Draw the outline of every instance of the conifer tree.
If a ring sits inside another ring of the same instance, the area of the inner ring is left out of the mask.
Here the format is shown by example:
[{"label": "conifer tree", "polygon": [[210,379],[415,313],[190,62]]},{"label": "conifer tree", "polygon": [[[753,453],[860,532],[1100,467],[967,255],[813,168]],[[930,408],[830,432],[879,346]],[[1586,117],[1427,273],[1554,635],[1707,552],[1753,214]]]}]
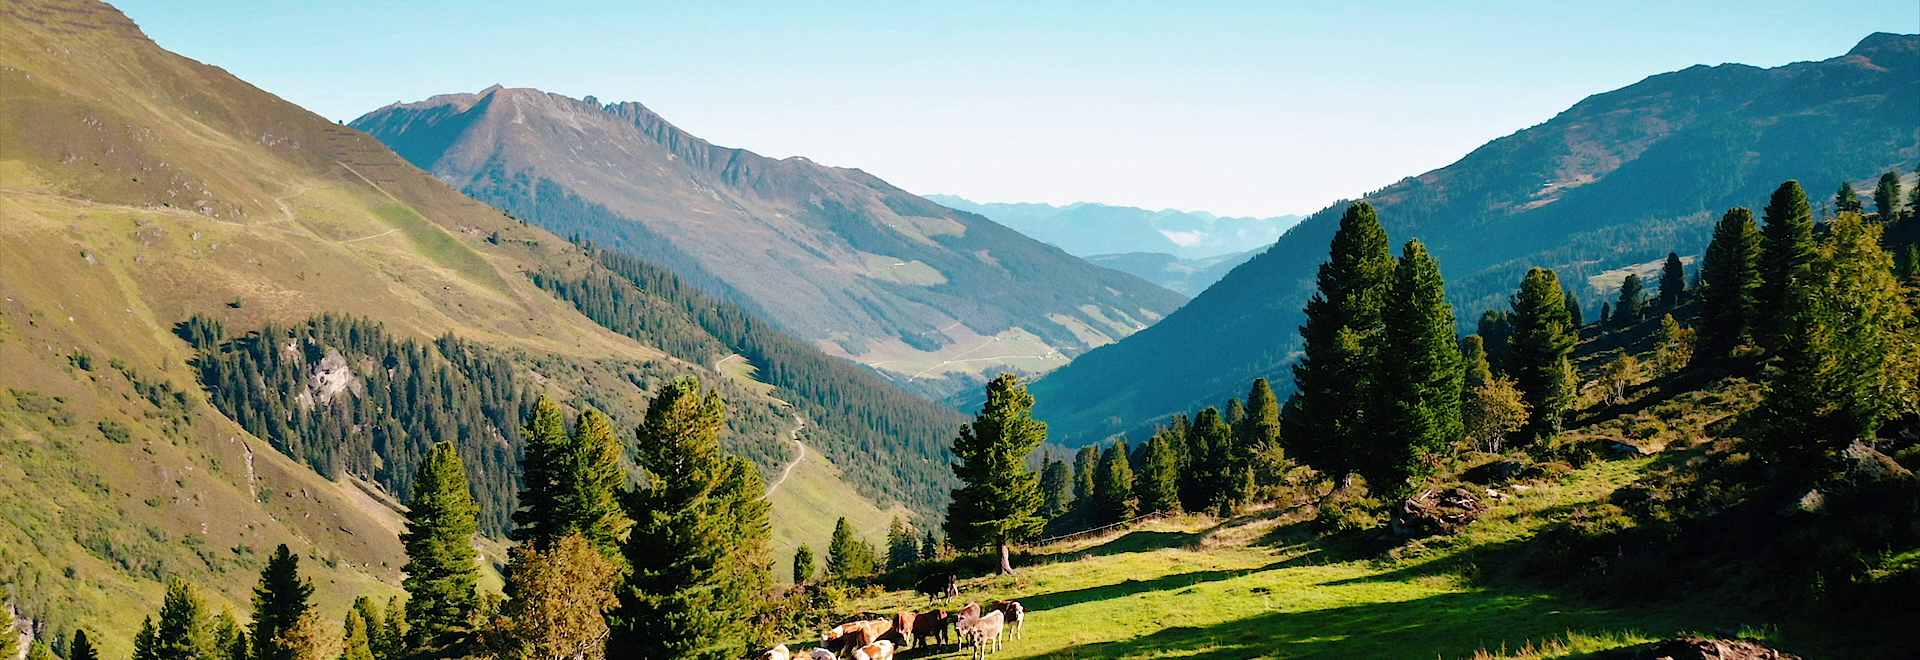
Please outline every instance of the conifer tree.
[{"label": "conifer tree", "polygon": [[[68,660],[99,660],[98,653],[84,629],[79,629],[74,631],[72,639],[69,644]],[[5,650],[0,648],[0,657],[4,656]]]},{"label": "conifer tree", "polygon": [[298,570],[298,559],[285,544],[280,544],[269,558],[253,594],[253,612],[252,627],[249,632],[254,660],[294,660],[294,650],[284,637],[312,607],[310,600],[314,590],[310,582],[301,577]]},{"label": "conifer tree", "polygon": [[814,554],[810,547],[803,544],[798,547],[793,558],[792,575],[792,580],[795,585],[806,584],[812,580],[815,570],[815,559]]},{"label": "conifer tree", "polygon": [[369,652],[375,660],[396,660],[402,640],[396,629],[390,628],[388,620],[389,616],[400,619],[401,610],[394,608],[383,609],[379,603],[371,598],[363,596],[355,599],[350,609],[358,613],[365,627]]},{"label": "conifer tree", "polygon": [[375,660],[369,624],[360,610],[350,608],[343,622],[342,631],[342,651],[339,660]]},{"label": "conifer tree", "polygon": [[550,530],[563,535],[578,532],[619,567],[625,562],[620,561],[619,543],[634,523],[621,505],[620,498],[627,476],[620,460],[626,448],[618,439],[611,420],[598,410],[589,409],[580,414],[568,439],[570,445],[558,471],[556,512],[558,519]]},{"label": "conifer tree", "polygon": [[939,558],[941,545],[931,529],[924,532],[921,544],[921,560],[931,561]]},{"label": "conifer tree", "polygon": [[[1395,285],[1387,304],[1376,412],[1383,417],[1374,439],[1378,444],[1363,461],[1361,473],[1376,493],[1396,498],[1403,496],[1410,479],[1422,478],[1437,468],[1439,457],[1460,440],[1463,430],[1460,411],[1464,375],[1452,308],[1447,301],[1439,266],[1419,240],[1408,241],[1395,271]],[[1559,311],[1560,318],[1568,317],[1568,306],[1562,296]]]},{"label": "conifer tree", "polygon": [[1225,420],[1229,426],[1237,429],[1246,415],[1245,409],[1241,401],[1236,396],[1229,399],[1225,408]]},{"label": "conifer tree", "polygon": [[522,483],[519,499],[520,508],[511,516],[516,525],[509,537],[520,542],[544,543],[565,534],[554,529],[565,524],[559,513],[559,475],[562,463],[571,450],[564,414],[556,401],[543,395],[535,403],[531,414],[521,432],[524,447],[521,461]]},{"label": "conifer tree", "polygon": [[1137,510],[1138,501],[1134,498],[1134,476],[1128,457],[1128,447],[1123,439],[1102,451],[1100,465],[1096,475],[1095,492],[1093,498],[1096,521],[1105,524],[1119,522],[1133,517]]},{"label": "conifer tree", "polygon": [[1141,471],[1136,478],[1136,496],[1140,510],[1177,512],[1183,508],[1180,499],[1178,461],[1170,431],[1162,430],[1146,443],[1145,456]]},{"label": "conifer tree", "polygon": [[1081,447],[1076,454],[1074,464],[1074,502],[1089,502],[1092,495],[1095,472],[1099,457],[1099,448],[1091,446]]},{"label": "conifer tree", "polygon": [[889,571],[902,569],[918,559],[918,543],[912,529],[903,518],[896,516],[890,524],[887,538],[888,548],[887,567]]},{"label": "conifer tree", "polygon": [[1726,358],[1751,332],[1756,311],[1756,297],[1759,285],[1760,236],[1750,210],[1743,208],[1728,209],[1717,224],[1700,269],[1703,280],[1700,301],[1701,344],[1695,356],[1707,360]]},{"label": "conifer tree", "polygon": [[840,517],[836,522],[830,540],[826,570],[829,577],[839,580],[845,580],[867,574],[869,570],[864,561],[863,550],[851,526],[845,517]]},{"label": "conifer tree", "polygon": [[1861,213],[1864,209],[1863,205],[1856,190],[1852,187],[1850,182],[1843,181],[1835,194],[1835,213]]},{"label": "conifer tree", "polygon": [[1469,335],[1461,340],[1461,352],[1463,367],[1463,389],[1468,391],[1486,384],[1492,380],[1493,376],[1486,354],[1482,337],[1478,335]]},{"label": "conifer tree", "polygon": [[1349,205],[1330,244],[1329,259],[1318,268],[1316,294],[1305,304],[1305,323],[1301,328],[1304,355],[1292,366],[1296,389],[1282,413],[1282,434],[1292,455],[1330,474],[1343,474],[1355,469],[1355,458],[1370,436],[1366,411],[1375,363],[1374,344],[1381,327],[1381,313],[1392,282],[1393,261],[1385,231],[1371,205],[1363,202]]},{"label": "conifer tree", "polygon": [[[1243,473],[1240,480],[1245,482],[1233,499],[1235,504],[1243,503],[1254,495],[1251,491],[1252,482],[1278,477],[1286,458],[1281,445],[1280,430],[1280,403],[1266,378],[1256,378],[1249,391],[1244,419],[1234,429],[1237,441],[1236,471]],[[1180,438],[1169,433],[1168,442],[1176,457],[1176,470],[1180,469],[1178,458],[1184,449]]]},{"label": "conifer tree", "polygon": [[1893,221],[1897,218],[1898,206],[1902,200],[1901,190],[1902,186],[1899,175],[1894,172],[1890,171],[1883,173],[1879,180],[1874,193],[1874,198],[1876,210],[1882,223],[1888,223]]},{"label": "conifer tree", "polygon": [[143,627],[142,633],[136,640],[134,656],[136,660],[217,660],[219,656],[207,607],[197,589],[189,583],[176,578],[170,582],[157,620]]},{"label": "conifer tree", "polygon": [[35,639],[29,646],[25,660],[58,660],[49,646],[39,639]]},{"label": "conifer tree", "polygon": [[1227,458],[1235,441],[1233,429],[1227,425],[1217,409],[1208,407],[1197,415],[1187,433],[1189,461],[1181,473],[1181,490],[1182,508],[1187,511],[1199,512],[1216,511],[1229,502],[1224,481],[1230,469]]},{"label": "conifer tree", "polygon": [[477,531],[477,511],[460,458],[452,443],[443,442],[435,444],[417,471],[406,517],[407,532],[400,537],[409,559],[402,570],[406,575],[402,585],[408,594],[405,610],[408,633],[406,647],[416,653],[430,653],[445,647],[469,628],[469,616],[479,605],[476,589],[478,578],[477,554],[471,542]]},{"label": "conifer tree", "polygon": [[[15,623],[7,620],[4,625],[0,625],[0,659],[9,660],[20,657],[20,636]],[[141,660],[141,654],[144,650],[141,639],[150,637],[152,633],[151,618],[147,618],[140,635],[136,637],[135,648],[135,660]]]},{"label": "conifer tree", "polygon": [[1567,309],[1571,323],[1576,332],[1585,325],[1584,314],[1581,303],[1574,292],[1570,289],[1563,289],[1563,296],[1566,302]]},{"label": "conifer tree", "polygon": [[1613,319],[1618,325],[1627,326],[1636,323],[1641,319],[1644,312],[1643,283],[1638,274],[1629,274],[1624,279],[1619,290],[1617,301],[1613,309]]},{"label": "conifer tree", "polygon": [[1603,302],[1600,311],[1600,323],[1603,325],[1611,325],[1612,319],[1612,308],[1610,302]]},{"label": "conifer tree", "polygon": [[1069,510],[1072,502],[1073,477],[1067,464],[1063,461],[1049,460],[1042,471],[1041,484],[1044,499],[1042,510],[1043,517],[1050,519],[1061,516]]},{"label": "conifer tree", "polygon": [[1664,264],[1660,281],[1659,297],[1661,306],[1666,309],[1673,309],[1679,305],[1684,295],[1687,282],[1684,265],[1677,253],[1669,252]]},{"label": "conifer tree", "polygon": [[[1787,288],[1792,276],[1799,268],[1812,260],[1815,252],[1814,227],[1810,203],[1798,182],[1790,180],[1777,187],[1763,211],[1762,244],[1759,263],[1760,283],[1756,291],[1756,309],[1782,309],[1787,297]],[[1761,346],[1769,351],[1777,349],[1772,340],[1779,329],[1781,314],[1760,314],[1754,317],[1754,337]]]},{"label": "conifer tree", "polygon": [[245,631],[230,610],[224,610],[215,619],[212,625],[215,647],[215,655],[225,660],[251,660],[253,657],[251,644]]},{"label": "conifer tree", "polygon": [[1891,274],[1891,259],[1880,246],[1880,227],[1866,225],[1857,213],[1844,213],[1831,224],[1831,235],[1812,261],[1802,266],[1788,285],[1776,355],[1758,413],[1761,422],[1764,454],[1783,469],[1800,473],[1824,464],[1828,456],[1858,439],[1874,437],[1883,423],[1894,415],[1913,412],[1916,397],[1913,373],[1917,362],[1913,313],[1902,298]]},{"label": "conifer tree", "polygon": [[[1503,373],[1505,369],[1503,361],[1513,329],[1511,316],[1506,312],[1501,310],[1485,310],[1477,322],[1477,334],[1482,337],[1490,368],[1497,373]],[[1602,303],[1602,323],[1608,320],[1608,304]]]},{"label": "conifer tree", "polygon": [[767,547],[770,527],[762,483],[753,464],[724,452],[718,440],[725,424],[725,405],[717,391],[703,393],[698,379],[685,378],[663,386],[649,407],[634,440],[635,457],[648,478],[647,485],[627,497],[628,517],[637,522],[622,547],[631,572],[617,591],[619,606],[612,618],[608,647],[643,657],[725,660],[744,654],[750,642],[753,599],[771,572]]},{"label": "conifer tree", "polygon": [[1553,270],[1534,268],[1529,271],[1512,302],[1515,330],[1510,342],[1509,369],[1531,413],[1530,426],[1536,436],[1558,433],[1566,411],[1573,405],[1576,384],[1570,358],[1576,340],[1570,329],[1557,275]]},{"label": "conifer tree", "polygon": [[1001,573],[1011,575],[1010,544],[1036,536],[1045,522],[1038,514],[1042,499],[1037,476],[1027,469],[1027,457],[1046,440],[1047,426],[1030,415],[1034,400],[1014,374],[1001,374],[987,385],[987,401],[973,422],[963,426],[951,450],[958,461],[951,466],[963,485],[954,490],[945,525],[947,538],[959,548],[999,547]]}]

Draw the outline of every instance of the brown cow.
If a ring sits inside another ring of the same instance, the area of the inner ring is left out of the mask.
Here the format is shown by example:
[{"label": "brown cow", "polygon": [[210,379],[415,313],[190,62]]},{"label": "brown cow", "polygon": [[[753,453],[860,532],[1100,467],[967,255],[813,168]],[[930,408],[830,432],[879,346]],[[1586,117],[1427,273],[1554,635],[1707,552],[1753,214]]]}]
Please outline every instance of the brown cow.
[{"label": "brown cow", "polygon": [[760,656],[761,660],[791,660],[791,654],[787,646],[781,644],[765,652]]},{"label": "brown cow", "polygon": [[940,609],[924,612],[907,611],[898,613],[894,620],[894,630],[890,635],[896,636],[896,645],[903,649],[922,646],[929,638],[937,643],[944,644],[950,641],[948,630],[951,620],[948,614]]},{"label": "brown cow", "polygon": [[887,640],[879,640],[868,645],[852,650],[852,660],[892,660],[894,653],[894,646],[892,642]]},{"label": "brown cow", "polygon": [[844,624],[823,634],[823,646],[830,650],[845,653],[870,645],[889,633],[892,628],[892,623],[885,619],[867,619]]}]

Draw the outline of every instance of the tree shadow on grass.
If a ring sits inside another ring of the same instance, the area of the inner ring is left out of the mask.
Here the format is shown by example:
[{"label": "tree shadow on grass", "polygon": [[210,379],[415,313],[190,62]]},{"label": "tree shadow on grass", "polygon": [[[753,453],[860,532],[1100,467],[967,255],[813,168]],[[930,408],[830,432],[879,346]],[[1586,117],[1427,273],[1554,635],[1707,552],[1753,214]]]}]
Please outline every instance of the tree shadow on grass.
[{"label": "tree shadow on grass", "polygon": [[1132,639],[1075,646],[1049,653],[1046,657],[1073,658],[1140,658],[1171,655],[1186,660],[1237,660],[1257,658],[1329,658],[1406,659],[1465,658],[1482,649],[1517,649],[1529,643],[1565,638],[1570,632],[1607,636],[1645,631],[1659,636],[1673,633],[1678,628],[1646,614],[1587,607],[1552,596],[1488,592],[1443,594],[1405,601],[1356,605],[1298,612],[1263,612],[1216,625],[1174,627]]},{"label": "tree shadow on grass", "polygon": [[1082,603],[1120,598],[1147,592],[1186,588],[1201,583],[1218,581],[1266,571],[1311,564],[1308,556],[1304,555],[1250,569],[1198,571],[1168,575],[1148,580],[1126,580],[1115,584],[1049,593],[1022,598],[1021,602],[1028,610],[1037,611],[1060,608]]}]

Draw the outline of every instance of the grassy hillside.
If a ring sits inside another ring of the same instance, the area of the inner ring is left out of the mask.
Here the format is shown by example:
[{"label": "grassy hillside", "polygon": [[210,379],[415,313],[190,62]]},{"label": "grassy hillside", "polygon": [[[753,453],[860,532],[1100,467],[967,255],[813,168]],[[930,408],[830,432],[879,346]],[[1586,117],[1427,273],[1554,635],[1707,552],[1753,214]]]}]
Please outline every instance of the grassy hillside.
[{"label": "grassy hillside", "polygon": [[[602,327],[531,283],[526,272],[593,266],[576,246],[458,194],[365,136],[281,101],[217,69],[165,52],[110,6],[89,0],[28,0],[0,8],[0,262],[0,499],[10,512],[0,523],[0,573],[13,603],[42,635],[89,627],[108,656],[124,656],[140,618],[156,609],[164,580],[182,577],[208,586],[218,606],[242,610],[266,554],[283,542],[302,555],[329,620],[355,595],[392,593],[399,577],[397,496],[351,469],[322,475],[276,451],[272,439],[254,437],[209,404],[175,324],[205,314],[236,335],[333,313],[378,322],[389,335],[425,343],[450,334],[511,363],[516,380],[573,405],[605,408],[622,425],[636,424],[648,393],[665,378],[692,373],[723,388],[735,408],[727,446],[755,457],[769,474],[791,459],[787,435],[797,422],[763,387],[734,384],[702,363],[683,361]],[[857,514],[879,508],[845,484],[816,483],[817,506]],[[494,428],[469,440],[511,457],[518,439],[512,428]],[[824,432],[810,441],[826,446],[843,440]]]},{"label": "grassy hillside", "polygon": [[[1404,179],[1366,196],[1395,240],[1422,239],[1444,268],[1449,296],[1464,326],[1488,308],[1502,308],[1528,267],[1554,268],[1564,283],[1663,258],[1670,250],[1689,256],[1705,248],[1710,225],[1728,207],[1755,205],[1783,180],[1799,179],[1819,202],[1844,180],[1866,191],[1883,171],[1911,172],[1920,149],[1911,110],[1920,106],[1920,35],[1873,34],[1844,56],[1765,69],[1737,64],[1691,67],[1588,98],[1541,124],[1492,141],[1444,168]],[[1299,348],[1300,311],[1314,288],[1314,275],[1347,202],[1338,202],[1308,217],[1267,250],[1234,270],[1167,319],[1119,343],[1091,351],[1035,384],[1039,415],[1067,445],[1084,443],[1143,428],[1166,415],[1238,394],[1257,376],[1290,387],[1289,366]],[[1575,288],[1592,319],[1606,290]]]}]

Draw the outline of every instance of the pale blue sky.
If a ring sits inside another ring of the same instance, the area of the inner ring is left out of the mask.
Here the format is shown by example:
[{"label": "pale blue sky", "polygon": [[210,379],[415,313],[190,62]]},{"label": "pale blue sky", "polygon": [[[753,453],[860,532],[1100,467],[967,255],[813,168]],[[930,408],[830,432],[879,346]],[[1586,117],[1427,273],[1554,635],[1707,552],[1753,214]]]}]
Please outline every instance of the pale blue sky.
[{"label": "pale blue sky", "polygon": [[1920,3],[1913,0],[1644,0],[1306,3],[1288,2],[915,2],[507,0],[114,0],[164,47],[218,66],[327,118],[348,119],[388,103],[502,84],[648,105],[678,125],[719,144],[867,170],[913,192],[958,194],[978,201],[1095,202],[1245,215],[1301,214],[1453,161],[1487,140],[1533,125],[1585,97],[1698,63],[1738,62],[1766,66],[1839,56],[1872,31],[1920,32]]}]

